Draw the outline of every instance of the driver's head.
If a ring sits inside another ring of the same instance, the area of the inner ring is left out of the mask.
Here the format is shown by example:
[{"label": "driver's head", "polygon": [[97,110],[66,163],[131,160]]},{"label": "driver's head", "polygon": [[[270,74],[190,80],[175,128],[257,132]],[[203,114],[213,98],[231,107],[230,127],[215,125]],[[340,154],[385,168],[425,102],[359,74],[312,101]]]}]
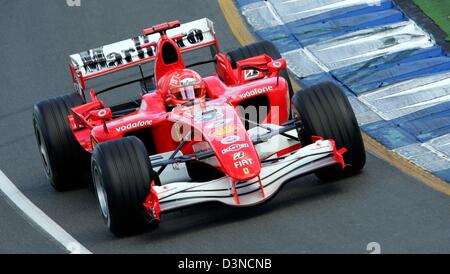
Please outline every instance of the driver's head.
[{"label": "driver's head", "polygon": [[181,69],[174,72],[171,76],[169,81],[169,87],[168,91],[174,105],[179,105],[197,99],[205,99],[206,95],[206,86],[203,80],[200,75],[196,72],[192,70],[188,69]]}]

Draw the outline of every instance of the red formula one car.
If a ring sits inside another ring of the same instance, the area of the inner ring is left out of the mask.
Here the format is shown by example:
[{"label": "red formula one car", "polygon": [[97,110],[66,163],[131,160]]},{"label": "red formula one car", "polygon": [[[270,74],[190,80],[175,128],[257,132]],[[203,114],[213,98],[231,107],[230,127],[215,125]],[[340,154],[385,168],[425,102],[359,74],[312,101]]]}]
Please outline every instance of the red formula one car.
[{"label": "red formula one car", "polygon": [[[52,185],[58,190],[67,190],[89,180],[93,180],[102,215],[111,231],[117,235],[125,235],[159,222],[162,213],[199,203],[218,202],[237,207],[257,205],[271,198],[284,183],[295,177],[315,172],[322,180],[331,180],[352,174],[362,169],[365,163],[365,150],[357,122],[347,98],[334,83],[324,83],[293,94],[286,68],[286,62],[271,42],[264,41],[242,47],[225,54],[220,52],[212,22],[205,18],[185,24],[175,21],[145,29],[141,36],[91,50],[71,55],[70,69],[76,92],[40,102],[34,106],[33,121],[38,145],[46,173]],[[140,68],[140,78],[99,90],[90,89],[90,99],[86,95],[86,84],[88,80],[132,68]],[[140,82],[139,99],[107,107],[97,95]],[[210,48],[212,58],[188,65],[183,60],[190,51]],[[192,67],[207,64],[215,67],[215,73],[207,77],[200,76]],[[154,74],[145,76],[143,64],[154,66]]]}]

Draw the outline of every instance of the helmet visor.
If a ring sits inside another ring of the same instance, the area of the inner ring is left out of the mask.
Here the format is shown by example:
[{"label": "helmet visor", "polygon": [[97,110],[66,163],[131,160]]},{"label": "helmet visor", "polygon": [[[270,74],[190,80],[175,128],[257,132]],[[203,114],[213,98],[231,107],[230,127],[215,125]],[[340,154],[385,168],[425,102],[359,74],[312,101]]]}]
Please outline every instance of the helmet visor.
[{"label": "helmet visor", "polygon": [[187,86],[183,87],[180,87],[173,91],[173,96],[178,100],[183,100],[190,101],[195,99],[201,96],[202,94],[202,88],[199,86]]}]

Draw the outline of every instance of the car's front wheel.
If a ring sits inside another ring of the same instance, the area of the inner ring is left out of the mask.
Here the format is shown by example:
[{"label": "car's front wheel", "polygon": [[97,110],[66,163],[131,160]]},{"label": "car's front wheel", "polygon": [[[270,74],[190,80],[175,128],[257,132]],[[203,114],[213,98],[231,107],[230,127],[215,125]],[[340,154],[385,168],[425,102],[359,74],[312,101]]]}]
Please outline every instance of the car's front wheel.
[{"label": "car's front wheel", "polygon": [[365,166],[366,157],[364,145],[359,126],[352,108],[346,96],[338,86],[331,82],[327,82],[299,91],[293,96],[291,109],[293,118],[299,120],[298,135],[302,145],[309,145],[312,141],[312,136],[320,136],[326,139],[333,138],[338,149],[344,147],[348,150],[344,155],[344,160],[347,165],[344,170],[339,166],[332,166],[321,169],[315,174],[320,178],[327,181],[340,178],[360,171]]},{"label": "car's front wheel", "polygon": [[142,231],[148,228],[156,226],[159,222],[155,215],[151,214],[145,209],[144,204],[150,193],[150,186],[153,180],[156,180],[157,174],[153,171],[149,157],[144,144],[137,138],[133,136],[98,144],[95,148],[92,157],[91,165],[92,167],[92,175],[101,213],[102,216],[111,232],[117,236],[123,236]]}]

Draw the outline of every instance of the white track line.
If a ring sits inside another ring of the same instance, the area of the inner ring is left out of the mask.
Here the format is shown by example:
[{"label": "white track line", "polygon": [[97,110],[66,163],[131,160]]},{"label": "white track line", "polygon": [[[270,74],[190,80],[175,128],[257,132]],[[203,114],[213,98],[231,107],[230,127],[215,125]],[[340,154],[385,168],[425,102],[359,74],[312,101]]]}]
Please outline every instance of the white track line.
[{"label": "white track line", "polygon": [[0,169],[0,189],[12,203],[37,225],[63,246],[69,253],[76,254],[92,254],[89,250],[82,245],[68,233],[28,199],[9,179]]}]

